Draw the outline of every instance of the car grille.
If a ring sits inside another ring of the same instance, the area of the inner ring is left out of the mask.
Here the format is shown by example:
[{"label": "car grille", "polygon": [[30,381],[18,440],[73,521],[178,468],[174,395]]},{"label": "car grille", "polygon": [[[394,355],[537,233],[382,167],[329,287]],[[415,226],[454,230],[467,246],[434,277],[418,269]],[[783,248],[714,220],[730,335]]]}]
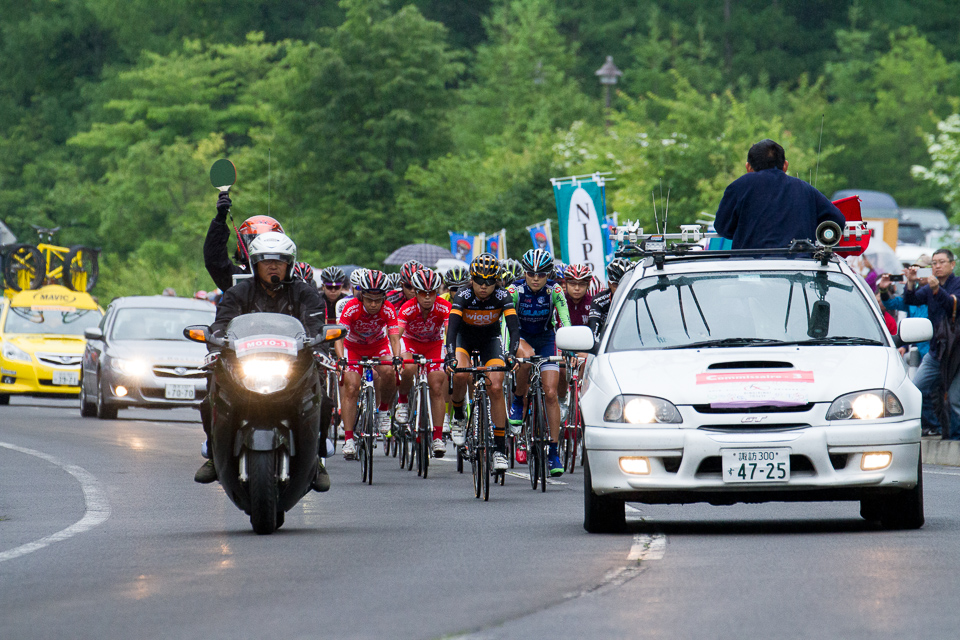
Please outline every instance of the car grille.
[{"label": "car grille", "polygon": [[809,411],[814,407],[814,402],[801,405],[785,406],[768,405],[749,407],[713,407],[709,404],[702,404],[692,405],[695,411],[702,414],[734,414],[779,413],[797,413]]},{"label": "car grille", "polygon": [[82,355],[78,354],[64,354],[42,353],[37,353],[36,356],[39,362],[47,366],[64,367],[74,367],[80,364],[82,360]]},{"label": "car grille", "polygon": [[706,431],[729,432],[762,432],[791,430],[809,428],[811,425],[807,423],[773,423],[769,424],[753,423],[734,423],[730,424],[707,424],[699,426],[698,429]]},{"label": "car grille", "polygon": [[153,372],[156,377],[162,378],[189,379],[204,378],[206,375],[205,371],[196,368],[192,366],[172,366],[168,365],[160,366],[153,366]]}]

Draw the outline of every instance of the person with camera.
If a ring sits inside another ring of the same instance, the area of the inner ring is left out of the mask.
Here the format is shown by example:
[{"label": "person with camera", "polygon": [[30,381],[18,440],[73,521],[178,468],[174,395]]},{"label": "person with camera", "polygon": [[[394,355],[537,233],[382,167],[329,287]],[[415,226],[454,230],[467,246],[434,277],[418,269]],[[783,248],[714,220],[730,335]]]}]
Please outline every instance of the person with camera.
[{"label": "person with camera", "polygon": [[[917,267],[910,267],[905,271],[906,284],[902,300],[908,305],[927,305],[929,317],[934,329],[934,338],[931,342],[929,351],[922,361],[913,382],[926,398],[940,392],[941,382],[948,392],[949,404],[945,413],[949,418],[949,424],[941,424],[941,429],[947,428],[948,439],[960,439],[960,375],[948,380],[943,379],[941,365],[960,345],[945,344],[941,325],[954,321],[955,304],[960,298],[960,279],[954,275],[955,257],[950,249],[939,249],[931,256],[932,275],[920,280]],[[923,411],[927,413],[929,419],[934,407],[924,401]],[[889,277],[885,276],[878,281],[878,286],[889,286]]]}]

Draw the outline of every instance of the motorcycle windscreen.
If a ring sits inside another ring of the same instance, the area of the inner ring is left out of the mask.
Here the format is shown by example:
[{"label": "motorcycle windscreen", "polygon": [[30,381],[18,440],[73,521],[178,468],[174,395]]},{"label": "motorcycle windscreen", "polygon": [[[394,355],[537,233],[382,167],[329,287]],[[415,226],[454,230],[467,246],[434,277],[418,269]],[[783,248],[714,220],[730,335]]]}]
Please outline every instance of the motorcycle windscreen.
[{"label": "motorcycle windscreen", "polygon": [[280,314],[254,313],[237,317],[227,326],[227,335],[240,363],[243,375],[240,382],[249,390],[262,394],[276,393],[286,387],[296,357],[302,347],[305,334],[302,324],[295,318]]}]

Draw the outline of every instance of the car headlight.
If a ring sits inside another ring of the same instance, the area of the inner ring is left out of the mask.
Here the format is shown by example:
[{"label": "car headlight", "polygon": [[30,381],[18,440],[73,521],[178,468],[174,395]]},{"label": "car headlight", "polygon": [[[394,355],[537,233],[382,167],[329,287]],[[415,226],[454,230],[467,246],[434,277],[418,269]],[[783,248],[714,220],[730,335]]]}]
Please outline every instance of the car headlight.
[{"label": "car headlight", "polygon": [[622,395],[614,397],[605,409],[604,418],[605,422],[622,422],[632,424],[681,423],[682,419],[675,405],[664,399],[649,396],[631,395]]},{"label": "car headlight", "polygon": [[826,414],[826,420],[844,420],[853,419],[870,420],[903,415],[903,407],[899,400],[891,391],[883,389],[873,389],[846,394],[834,400]]},{"label": "car headlight", "polygon": [[281,390],[286,386],[290,369],[290,362],[282,360],[248,359],[242,362],[241,366],[243,374],[242,379],[243,384],[248,390],[263,394],[274,393]]},{"label": "car headlight", "polygon": [[28,363],[32,361],[30,354],[9,342],[3,342],[2,354],[5,359],[13,361],[28,362]]},{"label": "car headlight", "polygon": [[149,364],[145,361],[136,359],[132,359],[112,358],[110,362],[112,366],[122,374],[133,377],[141,377],[145,375],[149,372],[150,368]]}]

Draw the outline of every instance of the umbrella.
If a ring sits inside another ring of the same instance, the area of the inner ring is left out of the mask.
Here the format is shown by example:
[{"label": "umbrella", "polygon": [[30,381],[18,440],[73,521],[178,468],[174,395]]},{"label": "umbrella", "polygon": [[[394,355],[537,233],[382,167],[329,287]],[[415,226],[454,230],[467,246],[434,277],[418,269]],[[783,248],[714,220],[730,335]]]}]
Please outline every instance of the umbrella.
[{"label": "umbrella", "polygon": [[347,265],[338,265],[339,267],[344,273],[348,279],[352,273],[356,270],[362,268],[358,265],[354,264],[349,264]]},{"label": "umbrella", "polygon": [[434,266],[438,260],[446,258],[449,259],[454,258],[453,254],[447,249],[433,244],[422,243],[408,245],[401,247],[393,252],[384,260],[384,264],[391,265],[400,265],[410,260],[416,260],[429,267]]}]

